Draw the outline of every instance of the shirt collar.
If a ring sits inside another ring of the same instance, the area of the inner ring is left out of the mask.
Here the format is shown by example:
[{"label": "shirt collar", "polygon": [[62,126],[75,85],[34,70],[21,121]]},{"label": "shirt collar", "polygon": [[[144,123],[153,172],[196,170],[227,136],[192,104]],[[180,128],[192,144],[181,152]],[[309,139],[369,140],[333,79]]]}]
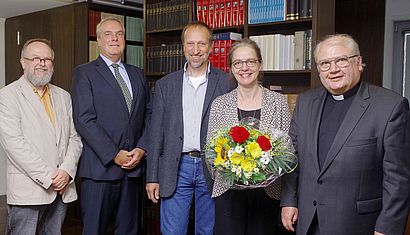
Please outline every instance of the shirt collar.
[{"label": "shirt collar", "polygon": [[[184,73],[188,76],[187,70],[188,64],[188,62],[185,62],[184,67]],[[208,65],[206,74],[209,74],[210,72],[210,63],[208,60]]]},{"label": "shirt collar", "polygon": [[120,67],[124,69],[125,69],[125,68],[121,60],[121,58],[119,61],[115,62],[113,62],[103,55],[101,53],[100,55],[103,60],[107,65],[109,67],[113,64],[118,64],[119,66]]}]

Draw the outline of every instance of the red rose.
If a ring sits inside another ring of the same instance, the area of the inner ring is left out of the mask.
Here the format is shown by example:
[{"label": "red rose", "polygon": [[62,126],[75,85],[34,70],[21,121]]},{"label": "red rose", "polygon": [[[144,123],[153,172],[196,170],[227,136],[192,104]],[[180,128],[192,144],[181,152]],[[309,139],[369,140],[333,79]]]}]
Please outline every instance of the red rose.
[{"label": "red rose", "polygon": [[260,148],[264,151],[269,151],[272,147],[270,140],[267,137],[263,136],[259,136],[256,141],[257,141],[258,144]]},{"label": "red rose", "polygon": [[234,141],[235,142],[241,144],[247,140],[250,134],[247,130],[246,128],[239,126],[235,126],[231,128],[229,132],[230,135]]}]

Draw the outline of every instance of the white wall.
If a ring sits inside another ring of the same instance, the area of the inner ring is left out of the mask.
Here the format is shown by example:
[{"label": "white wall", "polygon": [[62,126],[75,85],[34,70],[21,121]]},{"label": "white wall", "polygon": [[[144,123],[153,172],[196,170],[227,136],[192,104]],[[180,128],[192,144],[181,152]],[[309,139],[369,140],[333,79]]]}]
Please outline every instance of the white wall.
[{"label": "white wall", "polygon": [[385,27],[384,57],[383,72],[383,86],[387,88],[391,89],[392,85],[392,77],[393,57],[394,21],[410,20],[410,0],[386,0],[386,4]]},{"label": "white wall", "polygon": [[[0,18],[0,88],[4,87],[5,83],[5,20],[4,18]],[[6,193],[6,171],[5,154],[2,148],[0,146],[0,195],[5,195]]]}]

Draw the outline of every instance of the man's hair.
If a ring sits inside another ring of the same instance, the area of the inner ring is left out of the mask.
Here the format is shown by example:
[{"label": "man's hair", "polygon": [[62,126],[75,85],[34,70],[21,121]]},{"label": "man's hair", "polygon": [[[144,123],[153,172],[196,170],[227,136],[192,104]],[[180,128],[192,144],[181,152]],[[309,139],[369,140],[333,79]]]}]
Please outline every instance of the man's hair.
[{"label": "man's hair", "polygon": [[45,44],[50,48],[52,54],[52,58],[50,59],[54,59],[54,51],[51,45],[51,41],[47,39],[43,38],[33,38],[35,39],[30,39],[26,41],[22,48],[21,53],[21,58],[25,57],[25,53],[28,46],[33,43],[38,42]]},{"label": "man's hair", "polygon": [[185,39],[185,37],[184,39],[186,31],[191,28],[202,28],[206,29],[209,35],[209,40],[208,40],[211,45],[212,41],[212,29],[206,24],[202,22],[198,21],[195,21],[188,24],[184,27],[181,36],[181,40],[183,44]]},{"label": "man's hair", "polygon": [[352,50],[354,55],[359,55],[360,57],[360,52],[358,44],[353,38],[353,37],[347,34],[334,34],[332,35],[328,35],[316,45],[314,52],[314,57],[316,61],[317,57],[317,56],[320,49],[324,42],[325,43],[332,45],[341,45],[346,47]]},{"label": "man's hair", "polygon": [[108,21],[114,21],[118,22],[121,26],[124,33],[125,33],[125,29],[123,24],[121,20],[116,17],[108,17],[103,19],[97,24],[96,29],[96,33],[97,37],[100,37],[101,32],[101,28],[102,24],[103,24]]}]

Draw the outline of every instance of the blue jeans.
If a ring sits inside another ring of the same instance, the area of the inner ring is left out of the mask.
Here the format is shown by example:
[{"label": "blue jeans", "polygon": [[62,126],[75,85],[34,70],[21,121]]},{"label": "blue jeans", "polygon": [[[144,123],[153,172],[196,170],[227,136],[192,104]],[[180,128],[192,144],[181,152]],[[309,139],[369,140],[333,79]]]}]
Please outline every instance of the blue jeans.
[{"label": "blue jeans", "polygon": [[46,205],[31,205],[33,206],[8,205],[8,221],[6,235],[35,235],[37,227],[40,235],[57,235],[61,234],[61,228],[66,214],[67,204],[63,203],[60,195],[57,195],[56,199],[50,204]]},{"label": "blue jeans", "polygon": [[201,158],[196,158],[183,154],[180,162],[176,189],[173,195],[167,198],[161,198],[160,215],[161,229],[162,235],[182,235],[187,233],[191,202],[194,194],[195,196],[195,234],[206,235],[212,235],[214,232],[214,210],[215,206],[207,187],[204,176],[202,162]]}]

